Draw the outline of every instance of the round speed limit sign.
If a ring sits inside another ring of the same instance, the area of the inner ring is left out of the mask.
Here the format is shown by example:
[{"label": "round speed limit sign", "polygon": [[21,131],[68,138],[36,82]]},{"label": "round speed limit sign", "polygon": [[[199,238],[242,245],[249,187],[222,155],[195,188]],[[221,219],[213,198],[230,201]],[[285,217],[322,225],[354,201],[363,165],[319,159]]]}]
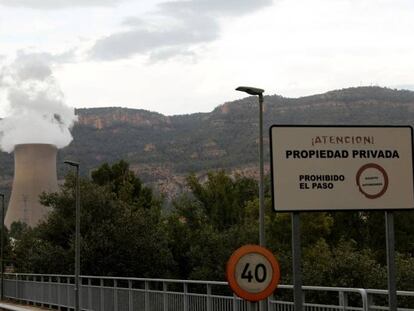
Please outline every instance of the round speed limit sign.
[{"label": "round speed limit sign", "polygon": [[235,251],[230,258],[227,264],[226,275],[227,273],[227,279],[232,290],[240,297],[249,301],[257,301],[265,299],[273,293],[277,286],[280,278],[279,264],[271,252],[266,248],[256,245],[245,245]]}]

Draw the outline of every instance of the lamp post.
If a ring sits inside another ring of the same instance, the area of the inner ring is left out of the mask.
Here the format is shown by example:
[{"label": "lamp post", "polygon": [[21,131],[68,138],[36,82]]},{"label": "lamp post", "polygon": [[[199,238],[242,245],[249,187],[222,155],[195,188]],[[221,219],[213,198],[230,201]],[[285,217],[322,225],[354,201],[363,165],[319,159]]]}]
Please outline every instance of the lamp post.
[{"label": "lamp post", "polygon": [[[263,149],[263,94],[264,90],[259,88],[243,86],[240,86],[235,89],[238,91],[244,92],[250,95],[258,96],[259,102],[259,168],[260,172],[259,191],[259,245],[265,247],[266,243],[265,242],[264,217],[264,172]],[[259,304],[259,310],[263,311],[267,310],[267,306],[263,300]]]},{"label": "lamp post", "polygon": [[80,291],[80,284],[79,280],[80,268],[80,191],[79,174],[79,170],[80,164],[76,162],[72,161],[64,161],[64,163],[76,168],[76,189],[75,194],[76,206],[75,219],[76,217],[75,242],[75,311],[79,311]]},{"label": "lamp post", "polygon": [[0,197],[2,198],[1,219],[2,219],[1,224],[1,255],[0,253],[1,259],[1,268],[0,266],[1,272],[1,282],[0,286],[1,296],[1,300],[3,300],[4,296],[4,209],[5,203],[4,205],[5,195],[0,193]]},{"label": "lamp post", "polygon": [[263,149],[263,94],[264,90],[262,89],[251,87],[241,86],[236,88],[237,91],[241,91],[246,93],[252,95],[258,96],[259,100],[259,154],[260,170],[259,193],[259,244],[264,247],[266,243],[265,242],[264,219],[264,172]]}]

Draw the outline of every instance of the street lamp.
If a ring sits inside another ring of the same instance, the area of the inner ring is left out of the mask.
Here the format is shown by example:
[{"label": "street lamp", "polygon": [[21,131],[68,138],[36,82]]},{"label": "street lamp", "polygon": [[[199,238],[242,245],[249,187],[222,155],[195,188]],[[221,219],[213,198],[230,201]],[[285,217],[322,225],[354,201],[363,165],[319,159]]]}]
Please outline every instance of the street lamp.
[{"label": "street lamp", "polygon": [[76,190],[75,194],[76,206],[76,213],[75,218],[76,216],[75,243],[75,311],[79,311],[80,291],[79,281],[80,267],[80,190],[79,175],[79,171],[80,163],[68,160],[63,162],[66,164],[72,166],[76,168]]},{"label": "street lamp", "polygon": [[258,96],[259,100],[259,153],[260,171],[259,194],[259,244],[264,247],[266,243],[265,242],[264,217],[264,174],[263,151],[263,94],[264,90],[262,89],[251,87],[241,86],[236,88],[237,91],[241,91],[251,95]]},{"label": "street lamp", "polygon": [[2,218],[1,225],[1,255],[0,253],[1,259],[1,268],[0,266],[1,272],[1,282],[0,286],[1,296],[1,300],[3,300],[4,296],[4,209],[5,203],[4,205],[5,195],[0,193],[0,196],[2,199],[1,220]]},{"label": "street lamp", "polygon": [[[263,151],[263,92],[265,90],[253,87],[241,86],[236,88],[237,92],[238,91],[244,92],[250,95],[258,96],[259,100],[259,164],[260,173],[259,190],[259,245],[265,247],[265,241],[264,218],[264,174]],[[262,301],[260,301],[259,306],[259,310],[267,310],[266,304]]]}]

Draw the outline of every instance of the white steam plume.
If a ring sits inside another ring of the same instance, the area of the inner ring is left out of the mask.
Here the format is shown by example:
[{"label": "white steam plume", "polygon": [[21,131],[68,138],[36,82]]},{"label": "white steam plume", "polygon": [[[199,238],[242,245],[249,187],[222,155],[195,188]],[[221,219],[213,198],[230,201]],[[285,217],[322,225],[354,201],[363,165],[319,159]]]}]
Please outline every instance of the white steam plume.
[{"label": "white steam plume", "polygon": [[69,130],[77,119],[73,108],[69,107],[65,104],[63,94],[59,87],[57,82],[52,73],[51,66],[48,61],[36,54],[30,54],[20,53],[10,65],[5,66],[0,69],[0,96],[0,105],[7,108],[7,116],[2,120],[0,120],[0,149],[7,152],[12,152],[15,145],[29,143],[43,143],[52,144],[60,148],[67,146],[72,140],[72,136]]}]

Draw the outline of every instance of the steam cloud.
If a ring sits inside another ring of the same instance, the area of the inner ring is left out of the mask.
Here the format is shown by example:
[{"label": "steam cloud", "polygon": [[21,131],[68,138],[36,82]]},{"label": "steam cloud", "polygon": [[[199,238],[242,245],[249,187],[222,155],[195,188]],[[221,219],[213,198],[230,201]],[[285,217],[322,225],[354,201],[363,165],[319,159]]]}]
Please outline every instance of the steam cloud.
[{"label": "steam cloud", "polygon": [[0,149],[7,152],[12,152],[16,144],[35,143],[43,143],[52,144],[60,148],[67,146],[72,140],[72,136],[70,130],[77,118],[73,108],[67,106],[64,101],[64,95],[60,89],[56,80],[53,75],[50,62],[36,54],[31,54],[19,53],[14,62],[1,68],[0,71],[0,105],[7,107],[8,115],[2,120],[0,120]]}]

